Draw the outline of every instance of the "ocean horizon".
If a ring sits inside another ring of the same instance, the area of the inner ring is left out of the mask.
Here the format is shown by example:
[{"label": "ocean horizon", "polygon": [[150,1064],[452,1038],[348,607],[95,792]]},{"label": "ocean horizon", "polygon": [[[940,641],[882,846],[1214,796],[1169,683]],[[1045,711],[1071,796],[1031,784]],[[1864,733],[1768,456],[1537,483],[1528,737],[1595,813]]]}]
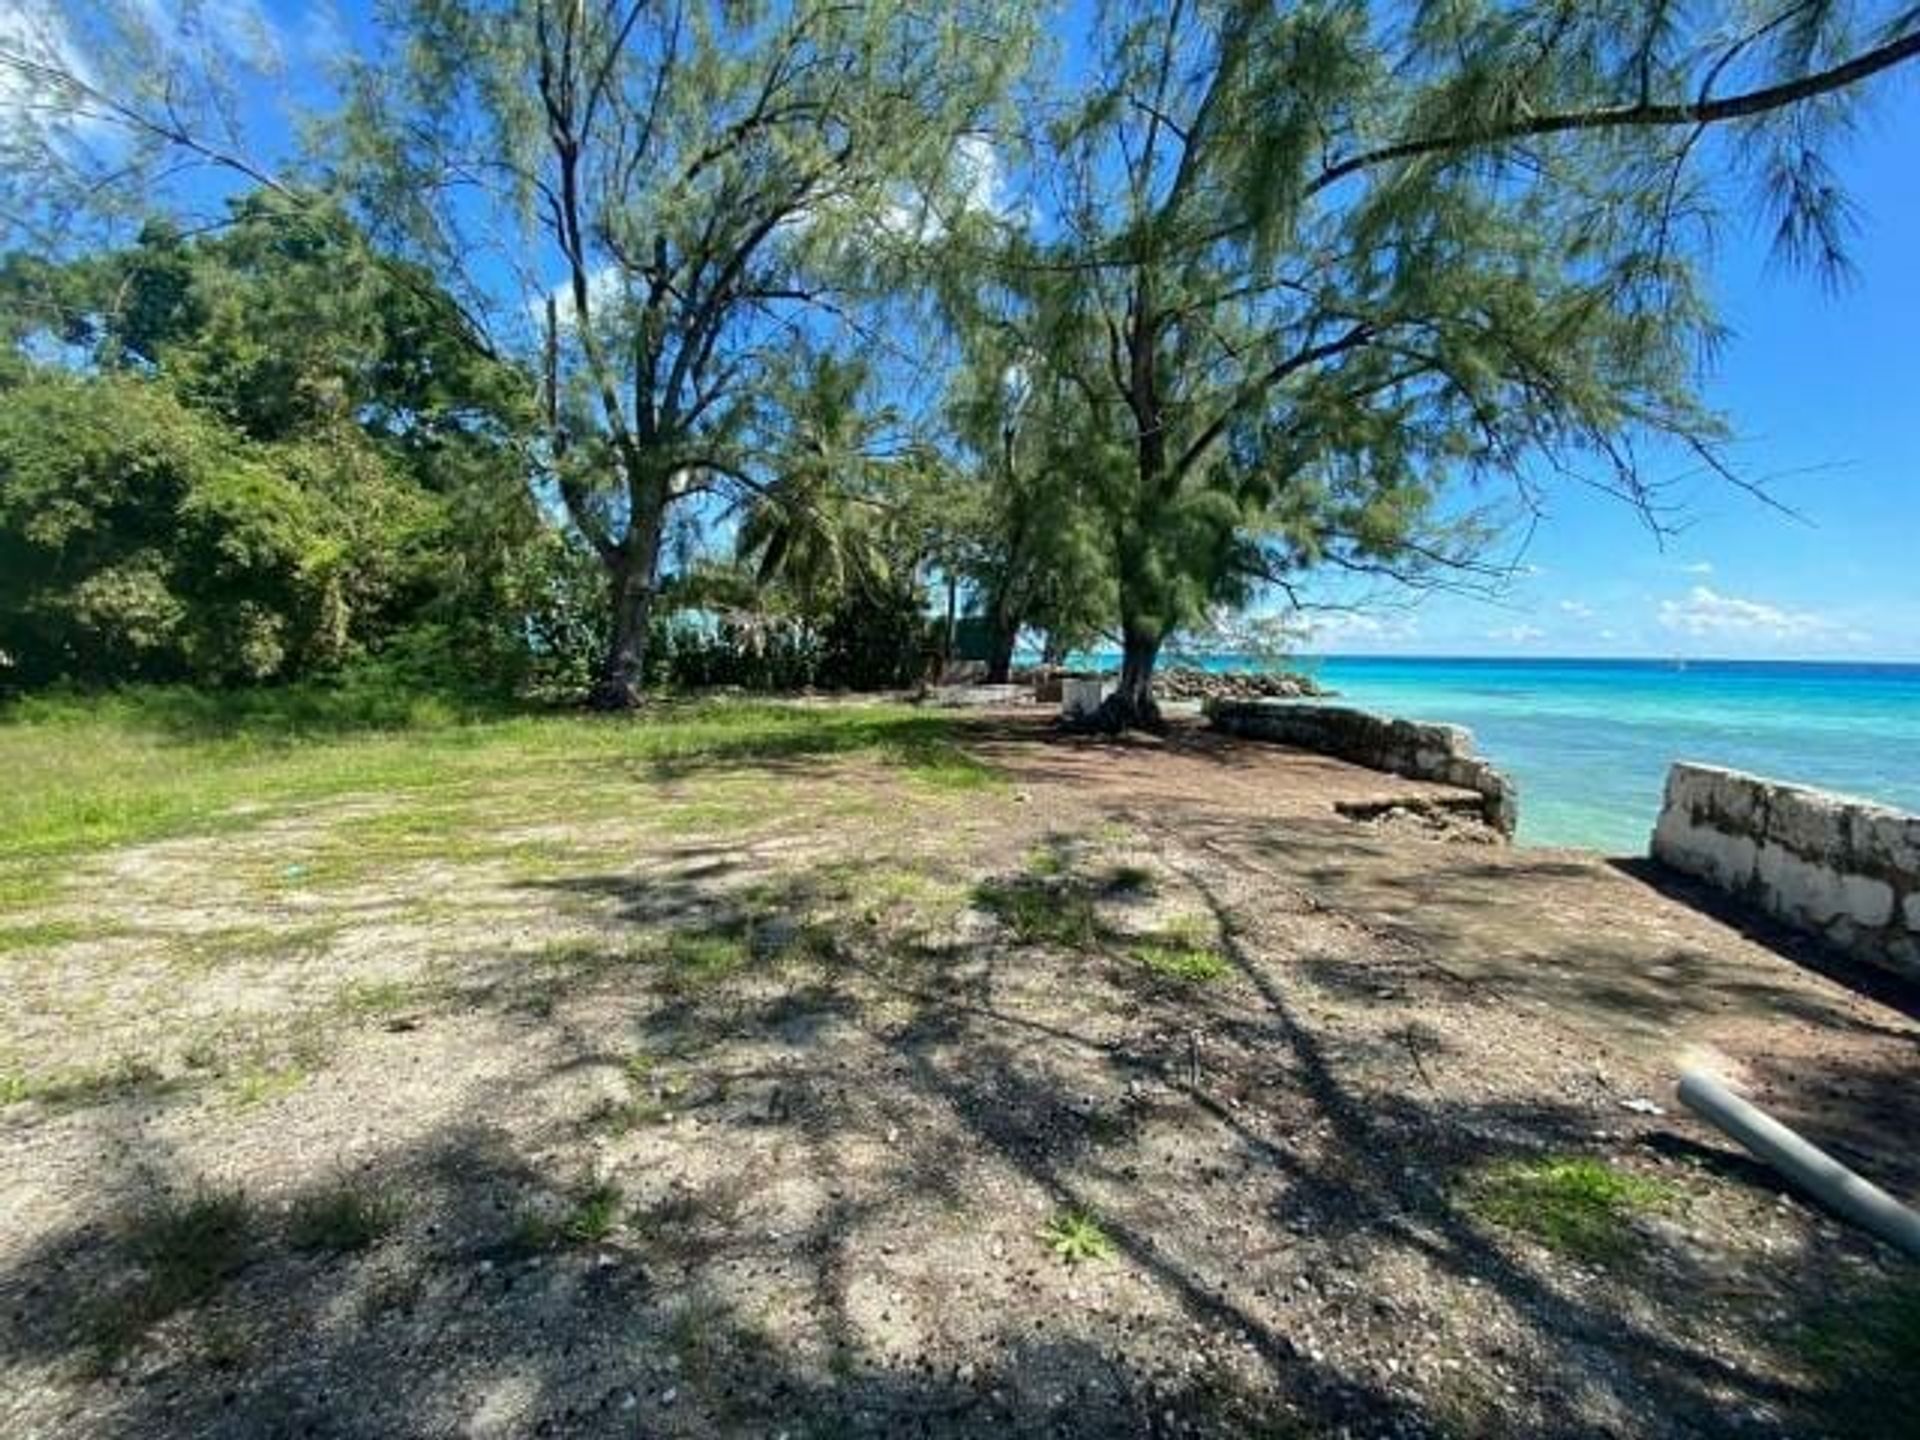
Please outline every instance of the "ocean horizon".
[{"label": "ocean horizon", "polygon": [[[1512,776],[1520,787],[1519,844],[1588,847],[1618,856],[1645,854],[1669,765],[1678,759],[1716,765],[1844,793],[1920,812],[1920,663],[1895,662],[1503,657],[1291,656],[1278,661],[1218,655],[1166,657],[1164,664],[1198,664],[1213,670],[1268,668],[1306,673],[1351,705],[1396,716],[1464,726],[1473,732],[1478,752]],[[1112,667],[1118,653],[1093,653],[1075,662]]]}]

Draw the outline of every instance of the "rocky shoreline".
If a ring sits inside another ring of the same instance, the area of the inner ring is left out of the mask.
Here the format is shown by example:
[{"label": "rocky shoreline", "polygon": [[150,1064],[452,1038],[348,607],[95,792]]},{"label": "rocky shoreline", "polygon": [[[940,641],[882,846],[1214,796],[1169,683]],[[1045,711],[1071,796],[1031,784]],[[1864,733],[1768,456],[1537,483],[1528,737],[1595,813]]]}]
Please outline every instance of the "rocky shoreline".
[{"label": "rocky shoreline", "polygon": [[[1295,672],[1275,672],[1244,670],[1213,672],[1194,666],[1171,666],[1157,670],[1152,684],[1156,698],[1162,701],[1202,701],[1214,699],[1274,699],[1325,698],[1338,693],[1321,687],[1311,676]],[[1012,678],[1015,683],[1032,683],[1041,699],[1057,699],[1059,681],[1093,673],[1036,666],[1014,670]]]}]

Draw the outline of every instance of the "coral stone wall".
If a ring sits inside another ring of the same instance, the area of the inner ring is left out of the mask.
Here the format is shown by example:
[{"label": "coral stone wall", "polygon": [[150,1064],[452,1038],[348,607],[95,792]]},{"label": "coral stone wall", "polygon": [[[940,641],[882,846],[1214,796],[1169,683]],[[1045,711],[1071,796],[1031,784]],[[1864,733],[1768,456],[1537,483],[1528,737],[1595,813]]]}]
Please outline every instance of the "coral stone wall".
[{"label": "coral stone wall", "polygon": [[1479,793],[1486,823],[1510,839],[1517,823],[1518,795],[1513,781],[1473,753],[1472,733],[1461,727],[1390,719],[1356,709],[1305,702],[1217,699],[1208,701],[1204,710],[1211,724],[1225,733],[1297,746],[1405,777],[1453,785]]},{"label": "coral stone wall", "polygon": [[1701,879],[1799,929],[1820,935],[1850,955],[1920,981],[1920,817],[1844,796],[1713,767],[1681,763],[1670,768],[1662,810],[1650,846],[1654,860]]}]

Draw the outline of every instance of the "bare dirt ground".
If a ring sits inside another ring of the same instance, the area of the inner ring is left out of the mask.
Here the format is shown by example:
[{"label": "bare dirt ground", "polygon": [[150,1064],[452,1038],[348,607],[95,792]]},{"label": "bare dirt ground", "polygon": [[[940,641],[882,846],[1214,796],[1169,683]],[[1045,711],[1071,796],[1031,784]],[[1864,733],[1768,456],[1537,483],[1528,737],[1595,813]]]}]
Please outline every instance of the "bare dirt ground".
[{"label": "bare dirt ground", "polygon": [[[355,866],[353,837],[384,834],[380,798],[315,806],[256,828],[110,851],[81,877],[92,934],[9,959],[0,1034],[21,1072],[62,1077],[0,1111],[0,1433],[7,1435],[1484,1435],[1913,1434],[1911,1376],[1881,1375],[1863,1413],[1833,1394],[1847,1365],[1879,1363],[1849,1328],[1915,1282],[1893,1255],[1804,1205],[1671,1103],[1679,1065],[1703,1060],[1897,1193],[1920,1195],[1920,1031],[1897,995],[1868,996],[1625,869],[1584,854],[1494,847],[1433,816],[1444,792],[1294,753],[1179,731],[1168,743],[1059,740],[1032,719],[993,714],[964,720],[964,746],[1004,776],[981,790],[932,790],[873,758],[749,759],[635,777],[620,814],[497,812],[490,849],[423,831],[397,860]],[[1578,1165],[1621,1188],[1614,1202],[1511,1184]],[[1095,1228],[1078,1264],[1053,1249],[1073,1218]],[[492,814],[482,786],[462,815]]]}]

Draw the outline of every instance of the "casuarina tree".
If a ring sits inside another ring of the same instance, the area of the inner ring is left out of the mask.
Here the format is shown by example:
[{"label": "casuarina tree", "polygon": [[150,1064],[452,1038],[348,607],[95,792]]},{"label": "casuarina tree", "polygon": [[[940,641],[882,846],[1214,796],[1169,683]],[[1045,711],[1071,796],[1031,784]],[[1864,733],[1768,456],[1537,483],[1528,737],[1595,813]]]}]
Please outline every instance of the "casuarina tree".
[{"label": "casuarina tree", "polygon": [[408,61],[396,71],[368,65],[355,77],[351,122],[358,188],[404,243],[444,274],[464,274],[478,303],[504,290],[509,269],[540,299],[523,316],[545,351],[552,424],[551,463],[559,498],[606,568],[613,614],[611,640],[594,695],[603,706],[622,707],[637,698],[670,517],[702,514],[703,497],[766,488],[777,441],[765,397],[791,355],[826,343],[879,269],[885,242],[923,225],[971,182],[954,163],[957,144],[982,121],[1017,53],[1018,6],[891,0],[854,5],[701,3],[697,0],[552,0],[451,4],[401,3],[390,18]]},{"label": "casuarina tree", "polygon": [[1700,397],[1701,361],[1719,336],[1699,266],[1721,219],[1763,207],[1786,254],[1833,274],[1843,264],[1846,209],[1825,157],[1861,81],[1920,55],[1920,11],[1828,0],[1697,6],[1618,0],[1442,0],[1403,7],[1249,0],[1110,0],[1097,8],[1079,100],[1047,124],[1036,192],[1057,198],[1006,266],[1025,296],[1034,351],[1068,375],[1082,399],[1103,484],[1091,488],[1110,539],[1124,667],[1105,724],[1153,724],[1152,673],[1164,641],[1217,605],[1330,568],[1415,580],[1478,565],[1489,517],[1469,482],[1504,478],[1524,503],[1543,475],[1574,473],[1653,510],[1659,502],[1641,458],[1648,439],[1681,445],[1718,468],[1723,427]]}]

